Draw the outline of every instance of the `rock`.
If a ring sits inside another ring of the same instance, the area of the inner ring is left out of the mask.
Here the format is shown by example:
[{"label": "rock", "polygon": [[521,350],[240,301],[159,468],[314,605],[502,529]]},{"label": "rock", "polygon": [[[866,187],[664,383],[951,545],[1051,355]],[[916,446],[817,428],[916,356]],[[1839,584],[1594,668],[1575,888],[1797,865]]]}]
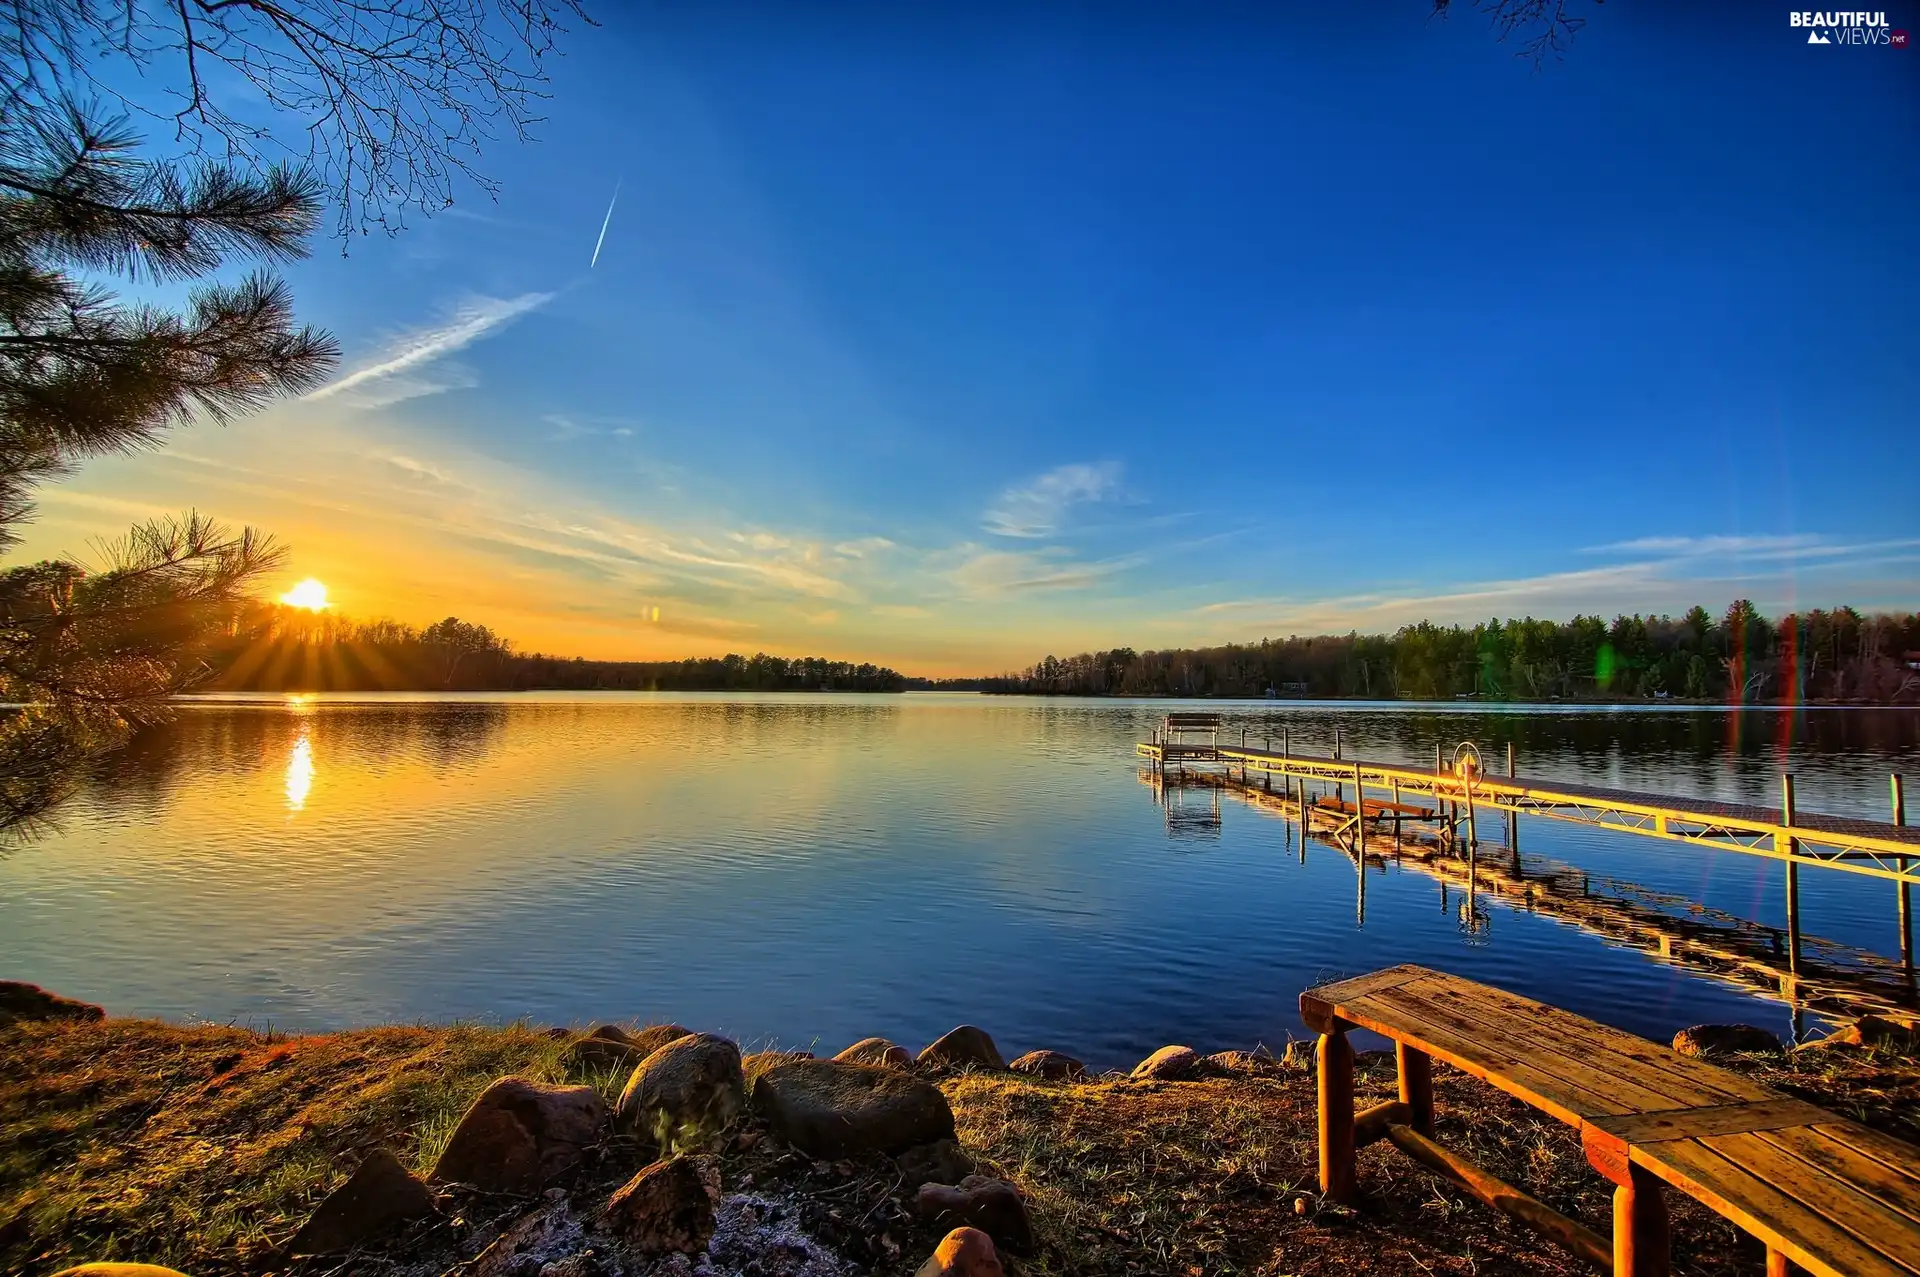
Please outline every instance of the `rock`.
[{"label": "rock", "polygon": [[721,1135],[745,1106],[745,1081],[740,1052],[733,1041],[710,1034],[685,1034],[651,1052],[636,1067],[615,1109],[622,1128],[650,1141],[663,1153],[687,1150]]},{"label": "rock", "polygon": [[743,1075],[749,1094],[758,1078],[772,1068],[797,1060],[810,1060],[815,1058],[812,1052],[770,1050],[746,1055],[742,1060]]},{"label": "rock", "polygon": [[839,1062],[903,1068],[909,1067],[913,1062],[913,1058],[905,1049],[882,1037],[869,1037],[851,1045],[831,1058]]},{"label": "rock", "polygon": [[1317,1042],[1311,1040],[1290,1040],[1287,1045],[1281,1058],[1281,1064],[1284,1070],[1311,1073],[1316,1067]]},{"label": "rock", "polygon": [[140,1263],[94,1262],[68,1268],[56,1273],[53,1277],[186,1277],[174,1269]]},{"label": "rock", "polygon": [[974,1068],[1004,1070],[1006,1065],[991,1037],[984,1030],[972,1025],[962,1025],[956,1027],[924,1049],[916,1059],[919,1064],[945,1069]]},{"label": "rock", "polygon": [[1832,1047],[1859,1047],[1889,1050],[1906,1054],[1920,1053],[1920,1028],[1869,1014],[1823,1037],[1804,1045],[1801,1049],[1816,1049]]},{"label": "rock", "polygon": [[487,1191],[531,1194],[576,1163],[583,1148],[598,1139],[606,1120],[606,1107],[598,1092],[590,1087],[551,1086],[509,1076],[490,1084],[465,1112],[431,1174],[431,1181],[465,1183]]},{"label": "rock", "polygon": [[49,992],[34,984],[11,981],[0,981],[0,1027],[15,1022],[56,1020],[97,1021],[105,1018],[105,1011],[99,1006]]},{"label": "rock", "polygon": [[1005,1272],[999,1260],[991,1239],[982,1231],[971,1228],[958,1228],[947,1234],[929,1259],[917,1270],[916,1277],[1005,1277]]},{"label": "rock", "polygon": [[677,1157],[648,1165],[612,1195],[603,1214],[603,1224],[643,1254],[659,1254],[676,1251],[691,1255],[704,1251],[715,1230],[715,1206],[721,1190],[718,1164],[711,1158]]},{"label": "rock", "polygon": [[974,1160],[952,1139],[943,1139],[910,1148],[897,1155],[895,1160],[901,1169],[903,1184],[918,1185],[927,1183],[956,1184],[975,1170]]},{"label": "rock", "polygon": [[921,1217],[938,1226],[969,1226],[986,1232],[998,1246],[1018,1255],[1032,1254],[1034,1238],[1025,1202],[1017,1188],[1007,1181],[969,1174],[956,1188],[934,1183],[922,1184],[916,1196],[916,1208]]},{"label": "rock", "polygon": [[641,1048],[626,1032],[615,1025],[605,1023],[587,1035],[571,1043],[562,1054],[562,1062],[568,1069],[611,1070],[636,1064],[650,1052]]},{"label": "rock", "polygon": [[1020,1056],[1008,1066],[1011,1071],[1057,1081],[1062,1080],[1071,1081],[1083,1079],[1086,1073],[1084,1063],[1072,1057],[1052,1050],[1036,1050]]},{"label": "rock", "polygon": [[945,1095],[931,1083],[898,1069],[809,1059],[787,1063],[762,1074],[754,1090],[754,1105],[776,1132],[792,1144],[815,1157],[841,1157],[865,1152],[893,1153],[955,1136],[954,1119]]},{"label": "rock", "polygon": [[651,1053],[661,1047],[685,1037],[693,1035],[693,1031],[677,1024],[651,1025],[643,1028],[628,1037],[629,1041],[640,1050],[643,1056]]},{"label": "rock", "polygon": [[1204,1071],[1220,1074],[1255,1076],[1276,1076],[1284,1071],[1282,1063],[1270,1055],[1257,1052],[1226,1051],[1204,1057],[1200,1063]]},{"label": "rock", "polygon": [[1699,1024],[1679,1031],[1672,1040],[1672,1049],[1682,1055],[1698,1057],[1724,1053],[1780,1053],[1783,1049],[1781,1042],[1775,1035],[1757,1027],[1743,1024]]},{"label": "rock", "polygon": [[1136,1066],[1130,1075],[1131,1080],[1144,1080],[1149,1079],[1167,1081],[1192,1079],[1201,1072],[1201,1058],[1191,1047],[1170,1045],[1159,1049]]},{"label": "rock", "polygon": [[288,1243],[287,1252],[293,1255],[331,1255],[343,1253],[387,1235],[406,1222],[432,1214],[437,1207],[432,1192],[383,1147],[370,1153],[347,1181],[331,1193]]}]

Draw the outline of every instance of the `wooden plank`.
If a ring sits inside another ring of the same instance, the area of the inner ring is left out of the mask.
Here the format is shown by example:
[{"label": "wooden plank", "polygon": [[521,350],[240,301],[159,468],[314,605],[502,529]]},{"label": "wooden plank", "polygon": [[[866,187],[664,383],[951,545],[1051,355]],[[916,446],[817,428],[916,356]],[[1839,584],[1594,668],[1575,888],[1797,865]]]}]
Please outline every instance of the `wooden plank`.
[{"label": "wooden plank", "polygon": [[1843,1119],[1815,1128],[1824,1136],[1878,1161],[1888,1168],[1909,1177],[1920,1178],[1920,1148],[1906,1141]]},{"label": "wooden plank", "polygon": [[1413,1046],[1575,1127],[1589,1114],[1628,1112],[1636,1107],[1606,1090],[1595,1091],[1579,1087],[1487,1042],[1476,1025],[1450,1018],[1441,1008],[1426,1007],[1417,1012],[1382,1005],[1377,998],[1364,1003],[1365,1013],[1344,1006],[1342,1019]]},{"label": "wooden plank", "polygon": [[1369,992],[1391,987],[1432,974],[1428,969],[1410,964],[1403,964],[1309,989],[1300,994],[1299,1005],[1304,1022],[1316,1032],[1326,1032],[1328,1019],[1337,1014],[1339,1007]]},{"label": "wooden plank", "polygon": [[1638,1145],[1692,1137],[1776,1130],[1782,1128],[1811,1125],[1834,1120],[1834,1115],[1811,1104],[1793,1098],[1776,1100],[1692,1107],[1671,1110],[1596,1117],[1591,1123],[1607,1134],[1625,1142]]},{"label": "wooden plank", "polygon": [[1910,1272],[1920,1273],[1920,1229],[1897,1210],[1859,1190],[1856,1186],[1790,1154],[1755,1134],[1704,1137],[1699,1143],[1717,1152],[1772,1188],[1799,1203],[1806,1215],[1818,1217],[1858,1238],[1860,1243]]},{"label": "wooden plank", "polygon": [[[1431,996],[1450,996],[1467,1000],[1478,1014],[1512,1023],[1516,1018],[1544,1039],[1574,1045],[1584,1058],[1603,1052],[1609,1065],[1629,1068],[1637,1079],[1645,1081],[1663,1075],[1676,1094],[1677,1105],[1780,1099],[1776,1093],[1733,1072],[1625,1032],[1525,997],[1450,976],[1440,976]],[[1417,986],[1423,994],[1431,987],[1424,982]]]},{"label": "wooden plank", "polygon": [[1617,1099],[1620,1103],[1606,1112],[1647,1112],[1726,1102],[1730,1097],[1690,1085],[1625,1054],[1607,1050],[1596,1038],[1586,1040],[1513,1016],[1451,998],[1425,996],[1423,981],[1374,995],[1367,1005],[1388,1005],[1408,1014],[1419,1014],[1422,1007],[1466,1035],[1487,1039],[1497,1035],[1503,1051],[1567,1085]]},{"label": "wooden plank", "polygon": [[1920,1228],[1920,1167],[1902,1171],[1857,1150],[1816,1127],[1763,1131],[1766,1142],[1842,1181],[1907,1217],[1910,1228]]},{"label": "wooden plank", "polygon": [[1699,1141],[1686,1139],[1633,1150],[1633,1161],[1656,1173],[1661,1179],[1692,1196],[1817,1277],[1908,1277],[1908,1270],[1838,1226]]}]

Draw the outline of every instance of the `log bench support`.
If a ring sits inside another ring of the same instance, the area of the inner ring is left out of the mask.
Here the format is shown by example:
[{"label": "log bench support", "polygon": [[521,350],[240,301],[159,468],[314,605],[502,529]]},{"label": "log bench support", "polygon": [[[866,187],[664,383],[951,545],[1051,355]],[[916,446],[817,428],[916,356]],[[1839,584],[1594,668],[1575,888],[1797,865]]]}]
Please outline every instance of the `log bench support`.
[{"label": "log bench support", "polygon": [[[1319,1174],[1322,1193],[1331,1200],[1351,1206],[1358,1200],[1356,1157],[1358,1149],[1385,1140],[1486,1205],[1497,1209],[1618,1277],[1666,1277],[1664,1244],[1651,1249],[1660,1259],[1660,1267],[1618,1268],[1620,1223],[1616,1219],[1614,1248],[1596,1233],[1440,1145],[1434,1140],[1431,1057],[1406,1043],[1395,1042],[1399,1097],[1354,1113],[1354,1053],[1347,1036],[1349,1026],[1335,1018],[1320,1024],[1316,1054],[1318,1097]],[[1664,1239],[1665,1214],[1656,1183],[1640,1190],[1638,1201],[1627,1205],[1637,1219],[1658,1211],[1660,1235]],[[1625,1187],[1616,1191],[1616,1212],[1621,1208]]]},{"label": "log bench support", "polygon": [[1631,1163],[1627,1144],[1589,1127],[1582,1129],[1582,1143],[1589,1165],[1615,1186],[1613,1197],[1613,1257],[1611,1269],[1616,1277],[1669,1277],[1670,1234],[1668,1216],[1660,1181],[1644,1169]]}]

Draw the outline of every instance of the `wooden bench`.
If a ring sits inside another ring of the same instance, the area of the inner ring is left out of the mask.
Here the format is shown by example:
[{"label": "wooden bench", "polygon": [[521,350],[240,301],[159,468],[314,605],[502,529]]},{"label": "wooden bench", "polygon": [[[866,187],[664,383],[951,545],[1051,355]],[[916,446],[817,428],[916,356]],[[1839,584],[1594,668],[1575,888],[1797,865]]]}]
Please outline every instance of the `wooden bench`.
[{"label": "wooden bench", "polygon": [[[1920,1274],[1920,1148],[1762,1087],[1737,1074],[1534,1000],[1410,964],[1315,988],[1301,995],[1302,1018],[1318,1034],[1320,1177],[1323,1192],[1347,1203],[1356,1198],[1355,1150],[1383,1138],[1467,1190],[1622,1277],[1658,1277],[1670,1271],[1663,1183],[1700,1201],[1766,1244],[1768,1277],[1785,1277],[1791,1264],[1828,1277]],[[1431,1062],[1441,1059],[1578,1129],[1589,1163],[1615,1185],[1612,1243],[1434,1143]],[[1353,1106],[1353,1052],[1346,1031],[1358,1026],[1395,1042],[1400,1096],[1356,1116]]]}]

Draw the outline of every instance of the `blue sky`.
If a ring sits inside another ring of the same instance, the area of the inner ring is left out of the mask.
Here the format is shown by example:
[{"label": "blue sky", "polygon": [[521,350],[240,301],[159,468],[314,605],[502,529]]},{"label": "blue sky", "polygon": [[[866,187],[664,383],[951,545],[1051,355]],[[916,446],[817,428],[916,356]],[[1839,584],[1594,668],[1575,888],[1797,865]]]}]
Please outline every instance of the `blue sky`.
[{"label": "blue sky", "polygon": [[[185,430],[163,452],[97,463],[47,495],[28,552],[68,550],[143,513],[191,506],[277,531],[348,612],[424,621],[455,611],[545,650],[640,657],[758,649],[879,659],[914,672],[988,672],[1095,645],[1156,646],[1503,615],[1672,610],[1749,595],[1765,607],[1920,604],[1916,231],[1920,226],[1920,52],[1806,43],[1783,8],[1599,5],[1564,60],[1535,69],[1466,8],[1439,22],[1417,1],[1386,6],[598,6],[603,26],[567,40],[537,146],[492,145],[483,164],[502,186],[393,237],[325,244],[290,273],[304,317],[333,329],[348,353],[338,385],[234,427]],[[587,265],[616,181],[621,190],[596,267]]]}]

